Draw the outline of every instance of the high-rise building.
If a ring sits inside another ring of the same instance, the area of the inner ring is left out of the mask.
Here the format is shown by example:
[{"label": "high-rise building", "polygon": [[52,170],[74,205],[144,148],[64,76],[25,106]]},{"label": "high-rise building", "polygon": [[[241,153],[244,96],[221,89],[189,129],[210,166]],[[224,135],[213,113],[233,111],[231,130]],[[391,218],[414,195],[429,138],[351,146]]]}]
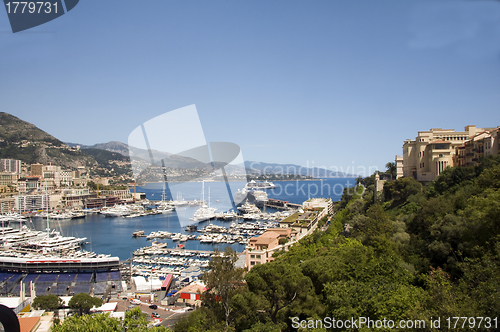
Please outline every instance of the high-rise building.
[{"label": "high-rise building", "polygon": [[0,172],[8,172],[12,173],[21,174],[22,169],[21,168],[21,162],[20,160],[10,159],[0,159]]},{"label": "high-rise building", "polygon": [[43,177],[43,164],[42,164],[36,163],[38,164],[31,164],[31,172],[30,170],[31,176],[36,176]]},{"label": "high-rise building", "polygon": [[403,176],[410,176],[419,181],[432,181],[447,167],[454,165],[454,157],[456,152],[456,148],[462,145],[472,137],[482,132],[489,130],[494,130],[497,128],[478,128],[474,125],[470,125],[465,127],[464,131],[457,132],[452,129],[448,129],[434,128],[428,131],[420,131],[414,140],[406,140],[403,145]]}]

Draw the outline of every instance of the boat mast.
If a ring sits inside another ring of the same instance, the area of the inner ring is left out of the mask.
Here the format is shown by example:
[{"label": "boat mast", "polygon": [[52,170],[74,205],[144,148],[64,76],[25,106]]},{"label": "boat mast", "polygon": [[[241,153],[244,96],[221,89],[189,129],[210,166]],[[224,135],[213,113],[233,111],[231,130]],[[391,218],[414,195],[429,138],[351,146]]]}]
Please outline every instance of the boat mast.
[{"label": "boat mast", "polygon": [[[46,205],[47,207],[46,211],[47,217],[47,240],[49,237],[49,208],[48,203],[49,203],[48,201]],[[45,194],[46,198],[48,194],[47,193],[47,182],[45,179],[45,193],[46,195]],[[43,203],[43,200],[42,201]]]},{"label": "boat mast", "polygon": [[204,181],[202,181],[202,205],[205,204],[204,199]]}]

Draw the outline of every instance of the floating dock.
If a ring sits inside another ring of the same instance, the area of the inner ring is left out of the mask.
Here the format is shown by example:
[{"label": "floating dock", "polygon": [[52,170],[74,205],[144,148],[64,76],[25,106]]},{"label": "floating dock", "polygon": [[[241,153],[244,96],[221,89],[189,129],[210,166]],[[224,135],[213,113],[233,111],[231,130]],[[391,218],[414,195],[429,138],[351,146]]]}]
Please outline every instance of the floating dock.
[{"label": "floating dock", "polygon": [[267,207],[284,210],[293,209],[297,209],[302,208],[302,204],[289,203],[291,202],[275,199],[271,199],[271,198],[266,202],[265,201],[264,206]]}]

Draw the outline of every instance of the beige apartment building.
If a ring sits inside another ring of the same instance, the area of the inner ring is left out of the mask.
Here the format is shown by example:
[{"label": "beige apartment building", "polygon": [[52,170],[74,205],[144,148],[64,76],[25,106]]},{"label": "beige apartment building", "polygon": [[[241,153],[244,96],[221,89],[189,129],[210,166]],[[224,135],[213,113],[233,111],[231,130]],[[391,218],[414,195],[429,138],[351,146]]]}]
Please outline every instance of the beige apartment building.
[{"label": "beige apartment building", "polygon": [[474,125],[470,125],[465,127],[464,131],[458,132],[452,129],[448,129],[434,128],[428,131],[420,131],[414,140],[405,140],[403,147],[403,176],[407,177],[410,176],[419,181],[433,181],[447,167],[454,165],[454,157],[456,152],[456,148],[462,145],[472,137],[485,131],[493,131],[497,128],[478,128]]},{"label": "beige apartment building", "polygon": [[[294,231],[290,228],[274,228],[268,230],[258,237],[251,238],[249,243],[245,252],[246,258],[246,266],[248,270],[257,265],[263,264],[275,260],[272,256],[276,251],[283,250],[287,250],[296,240],[296,231]],[[279,239],[283,239],[281,245]]]},{"label": "beige apartment building", "polygon": [[462,145],[455,148],[454,162],[454,166],[473,166],[478,165],[481,157],[489,155],[497,155],[499,151],[499,138],[500,126],[494,130],[487,130],[477,134],[466,141]]}]

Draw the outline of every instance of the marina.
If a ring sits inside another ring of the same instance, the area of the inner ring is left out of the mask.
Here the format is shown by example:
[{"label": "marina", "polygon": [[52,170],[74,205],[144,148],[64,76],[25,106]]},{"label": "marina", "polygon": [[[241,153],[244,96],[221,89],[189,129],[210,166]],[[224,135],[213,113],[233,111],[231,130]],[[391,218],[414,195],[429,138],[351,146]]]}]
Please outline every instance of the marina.
[{"label": "marina", "polygon": [[[176,207],[176,210],[168,213],[153,214],[149,213],[137,218],[115,217],[106,217],[95,210],[83,210],[85,217],[65,220],[58,220],[49,218],[49,228],[57,231],[64,236],[72,236],[76,238],[87,238],[81,247],[88,251],[119,257],[123,262],[133,256],[133,252],[142,247],[150,246],[153,239],[145,239],[148,234],[159,231],[194,235],[198,236],[203,233],[186,231],[187,225],[194,225],[201,229],[210,223],[228,228],[232,223],[246,221],[238,211],[231,211],[230,207],[214,200],[223,193],[228,193],[224,183],[205,183],[206,191],[210,186],[212,206],[218,209],[214,219],[200,222],[192,222],[181,225],[180,219],[187,220],[193,217],[194,213],[199,207],[195,203],[201,202],[201,181],[186,184],[186,190],[182,192],[182,198],[189,204]],[[298,189],[304,185],[310,186],[315,185],[321,188],[333,188],[337,185],[344,185],[353,179],[347,178],[331,178],[315,181],[283,181],[274,183],[278,188],[266,190],[269,200],[265,207],[260,209],[261,214],[247,221],[279,221],[281,216],[277,212],[284,212],[282,205],[286,202],[297,208],[301,203],[314,195],[310,195],[307,190],[303,193]],[[20,220],[32,230],[46,232],[47,222],[43,217],[30,217],[31,214],[21,214],[10,213],[2,216],[0,220],[4,220],[4,226],[19,230]],[[151,207],[159,206],[162,201],[167,202],[178,197],[175,186],[171,186],[172,197],[162,197],[163,192],[162,183],[157,183],[137,188],[137,190],[145,193]],[[210,243],[193,240],[188,240],[183,243],[186,249],[199,250],[213,250],[217,248],[223,250],[224,246],[229,246],[238,252],[242,252],[246,246],[237,242],[233,243],[214,242]],[[336,193],[331,190],[318,190],[315,197],[329,197],[336,201],[342,196],[340,191]],[[175,248],[178,242],[166,237],[156,240],[166,243],[168,248]],[[145,231],[137,237],[131,236],[135,231]],[[238,188],[244,188],[245,182],[237,183]],[[284,189],[288,186],[289,190],[287,195]],[[272,208],[269,202],[275,202]],[[274,214],[276,218],[269,218]]]}]

